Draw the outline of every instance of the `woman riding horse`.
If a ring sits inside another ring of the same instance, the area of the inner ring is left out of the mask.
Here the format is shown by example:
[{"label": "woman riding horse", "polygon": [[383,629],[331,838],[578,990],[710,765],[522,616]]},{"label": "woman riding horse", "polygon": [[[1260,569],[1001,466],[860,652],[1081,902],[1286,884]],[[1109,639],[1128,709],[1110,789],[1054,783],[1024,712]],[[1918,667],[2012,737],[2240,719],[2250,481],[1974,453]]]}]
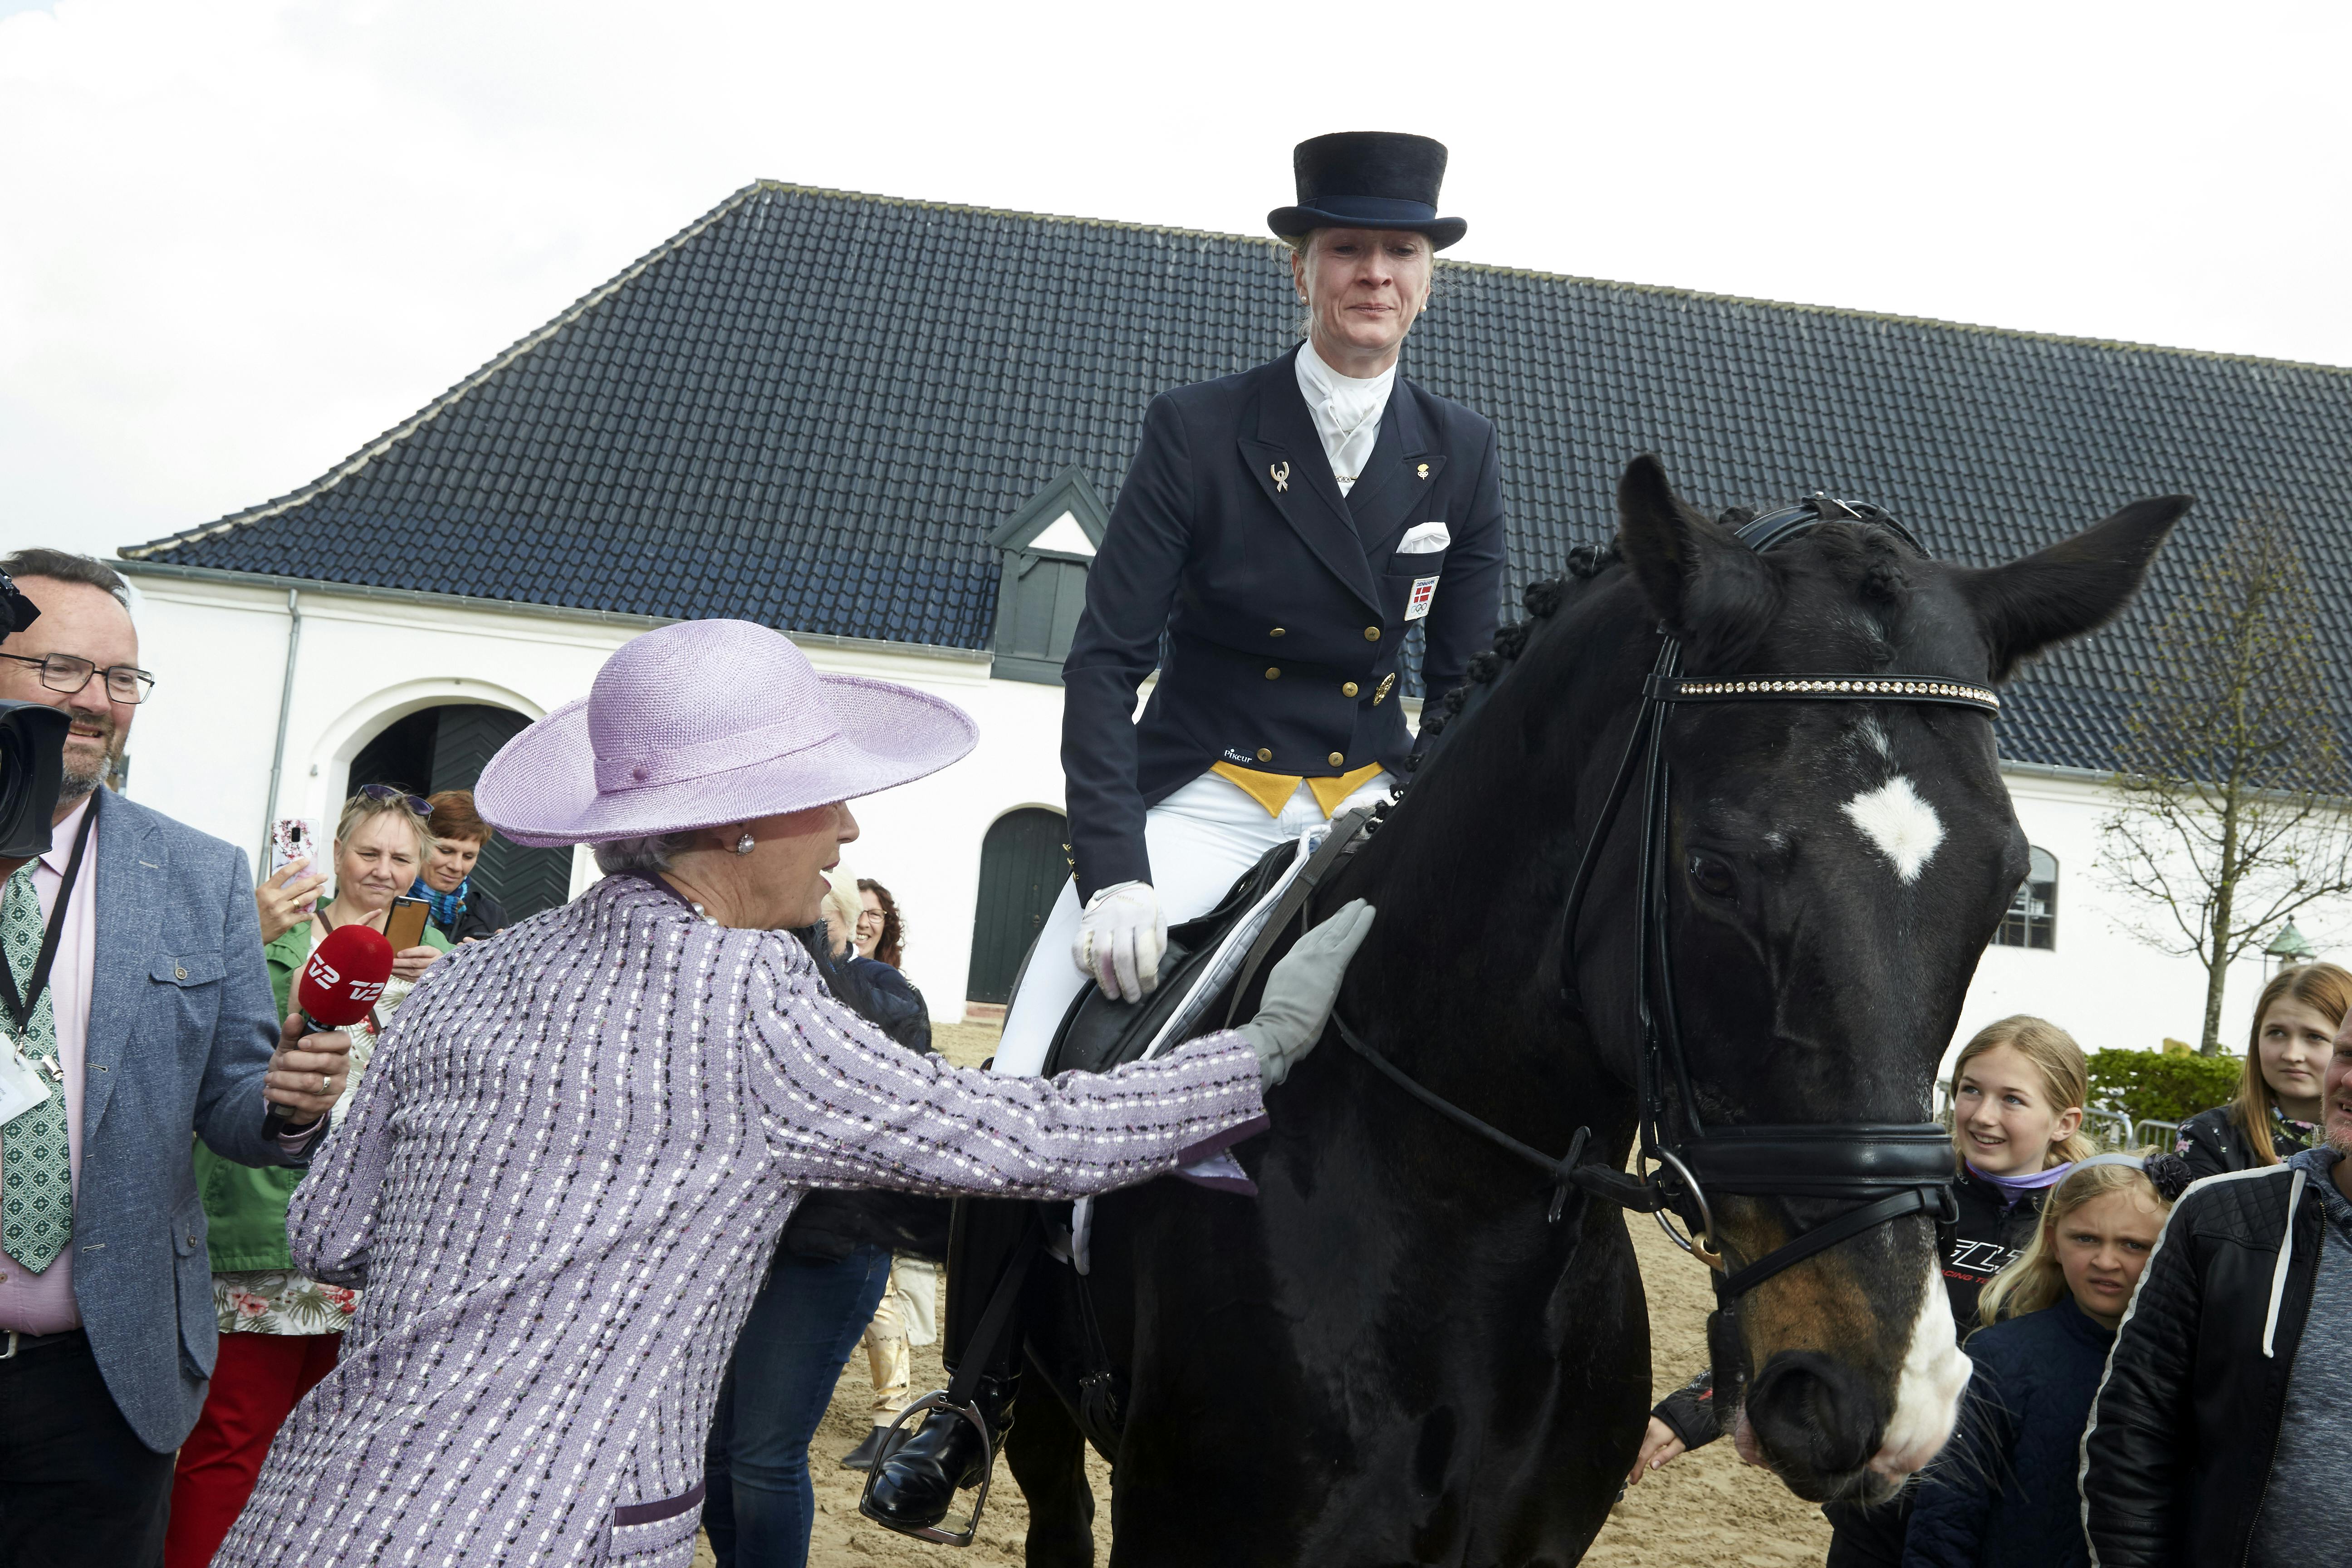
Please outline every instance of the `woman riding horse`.
[{"label": "woman riding horse", "polygon": [[[1491,422],[1397,375],[1400,348],[1429,300],[1433,252],[1459,240],[1467,224],[1436,211],[1447,149],[1427,137],[1346,132],[1304,142],[1294,152],[1297,203],[1268,214],[1308,318],[1305,342],[1277,360],[1239,374],[1157,396],[1088,581],[1084,612],[1066,664],[1063,752],[1075,878],[1053,908],[1009,1011],[995,1071],[1035,1075],[1070,1005],[1091,977],[1106,995],[1133,1003],[1153,989],[1169,924],[1202,914],[1270,847],[1388,793],[1412,742],[1398,690],[1410,629],[1424,627],[1423,689],[1445,691],[1489,643],[1498,620],[1506,533],[1496,437]],[[940,1411],[886,1463],[871,1495],[877,1518],[898,1527],[936,1526],[982,1454],[973,1426]],[[964,1215],[962,1259],[951,1263],[946,1347],[953,1365],[1027,1217],[1017,1205],[1004,1212]],[[1008,1331],[1002,1374],[982,1381],[980,1405],[997,1429],[1014,1390]],[[1160,680],[1139,721],[1131,719],[1139,686],[1159,666]]]}]

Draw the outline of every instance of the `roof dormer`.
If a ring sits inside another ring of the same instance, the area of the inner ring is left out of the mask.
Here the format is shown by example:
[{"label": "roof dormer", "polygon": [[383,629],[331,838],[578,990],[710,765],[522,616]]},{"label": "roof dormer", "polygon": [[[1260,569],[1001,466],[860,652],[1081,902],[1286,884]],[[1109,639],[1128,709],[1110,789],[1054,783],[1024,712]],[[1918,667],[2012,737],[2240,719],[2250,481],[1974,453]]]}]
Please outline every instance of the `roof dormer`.
[{"label": "roof dormer", "polygon": [[1003,555],[992,648],[992,675],[1000,678],[1058,685],[1084,603],[1087,573],[1108,526],[1108,510],[1082,470],[1074,466],[1060,472],[1028,503],[991,534],[989,542]]}]

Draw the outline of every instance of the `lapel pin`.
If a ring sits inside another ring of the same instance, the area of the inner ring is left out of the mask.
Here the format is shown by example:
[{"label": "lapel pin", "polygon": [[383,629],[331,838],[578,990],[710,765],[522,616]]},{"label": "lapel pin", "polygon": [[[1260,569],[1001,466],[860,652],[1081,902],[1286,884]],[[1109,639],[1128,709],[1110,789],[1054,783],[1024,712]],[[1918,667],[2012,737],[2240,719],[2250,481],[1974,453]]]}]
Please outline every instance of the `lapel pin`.
[{"label": "lapel pin", "polygon": [[1424,462],[1417,465],[1417,473],[1419,478],[1425,480],[1429,476],[1430,469],[1428,463]]},{"label": "lapel pin", "polygon": [[1275,481],[1278,492],[1286,492],[1290,465],[1286,461],[1277,466],[1269,465],[1269,475]]},{"label": "lapel pin", "polygon": [[1373,705],[1378,706],[1391,691],[1395,680],[1395,674],[1392,672],[1383,678],[1377,689],[1373,700]]}]

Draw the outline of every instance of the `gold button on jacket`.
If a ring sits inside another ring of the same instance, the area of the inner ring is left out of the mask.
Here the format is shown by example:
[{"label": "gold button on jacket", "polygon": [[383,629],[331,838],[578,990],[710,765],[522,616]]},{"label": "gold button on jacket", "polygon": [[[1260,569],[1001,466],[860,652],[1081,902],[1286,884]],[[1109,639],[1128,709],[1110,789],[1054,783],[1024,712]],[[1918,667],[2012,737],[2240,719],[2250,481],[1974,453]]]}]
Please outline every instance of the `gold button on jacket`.
[{"label": "gold button on jacket", "polygon": [[1256,753],[1257,760],[1262,763],[1273,761],[1273,753],[1270,749],[1261,748]]},{"label": "gold button on jacket", "polygon": [[1265,679],[1271,680],[1278,679],[1281,673],[1279,667],[1268,667],[1265,672]]},{"label": "gold button on jacket", "polygon": [[1286,636],[1286,628],[1278,626],[1270,629],[1268,635],[1273,637],[1280,637]]},{"label": "gold button on jacket", "polygon": [[1333,766],[1338,766],[1342,764],[1344,761],[1344,754],[1336,751],[1328,754],[1328,763]]},{"label": "gold button on jacket", "polygon": [[1377,642],[1382,634],[1378,626],[1367,626],[1364,632],[1365,640]]},{"label": "gold button on jacket", "polygon": [[1342,689],[1343,696],[1352,698],[1358,695],[1359,688],[1356,682],[1350,681],[1343,684]]}]

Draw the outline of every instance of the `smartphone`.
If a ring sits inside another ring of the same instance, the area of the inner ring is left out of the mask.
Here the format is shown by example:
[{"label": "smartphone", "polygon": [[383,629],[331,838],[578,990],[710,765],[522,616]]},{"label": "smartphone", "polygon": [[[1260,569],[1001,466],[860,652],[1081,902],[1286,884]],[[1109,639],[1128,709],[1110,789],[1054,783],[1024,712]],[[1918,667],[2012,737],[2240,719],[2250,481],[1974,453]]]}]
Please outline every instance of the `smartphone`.
[{"label": "smartphone", "polygon": [[384,935],[396,953],[422,945],[431,907],[426,900],[410,895],[402,895],[394,899],[387,914]]},{"label": "smartphone", "polygon": [[268,875],[273,875],[293,860],[311,858],[313,855],[311,831],[306,820],[299,818],[281,818],[272,823]]},{"label": "smartphone", "polygon": [[[274,875],[294,860],[309,861],[302,875],[308,876],[320,869],[314,850],[314,837],[310,824],[302,818],[281,818],[273,822],[270,837],[268,875]],[[314,896],[309,902],[299,907],[296,912],[304,915],[313,913],[318,900]]]}]

